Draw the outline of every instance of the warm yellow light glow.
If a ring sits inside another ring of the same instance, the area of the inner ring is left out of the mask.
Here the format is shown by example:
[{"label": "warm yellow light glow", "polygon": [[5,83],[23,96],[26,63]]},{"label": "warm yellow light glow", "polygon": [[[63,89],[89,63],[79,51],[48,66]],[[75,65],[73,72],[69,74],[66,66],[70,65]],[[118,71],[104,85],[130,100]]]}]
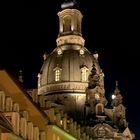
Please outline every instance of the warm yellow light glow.
[{"label": "warm yellow light glow", "polygon": [[58,70],[55,70],[55,81],[60,81],[60,77],[61,73],[60,74],[60,69],[56,69]]},{"label": "warm yellow light glow", "polygon": [[82,49],[80,49],[80,55],[83,55],[84,54],[84,50]]},{"label": "warm yellow light glow", "polygon": [[88,69],[85,67],[84,66],[81,70],[81,80],[83,81],[87,81],[88,75]]},{"label": "warm yellow light glow", "polygon": [[60,140],[60,138],[61,137],[57,136],[57,140]]},{"label": "warm yellow light glow", "polygon": [[72,32],[74,30],[74,26],[72,24],[71,28]]},{"label": "warm yellow light glow", "polygon": [[95,94],[95,99],[99,100],[99,98],[100,98],[98,93]]},{"label": "warm yellow light glow", "polygon": [[60,32],[63,32],[63,25],[61,23],[60,28]]},{"label": "warm yellow light glow", "polygon": [[60,49],[59,48],[57,52],[59,56],[60,55],[62,54],[62,50]]},{"label": "warm yellow light glow", "polygon": [[63,123],[62,119],[60,122],[61,126]]},{"label": "warm yellow light glow", "polygon": [[116,95],[113,94],[112,97],[112,99],[115,99]]},{"label": "warm yellow light glow", "polygon": [[38,75],[38,87],[40,87],[41,83],[40,72]]}]

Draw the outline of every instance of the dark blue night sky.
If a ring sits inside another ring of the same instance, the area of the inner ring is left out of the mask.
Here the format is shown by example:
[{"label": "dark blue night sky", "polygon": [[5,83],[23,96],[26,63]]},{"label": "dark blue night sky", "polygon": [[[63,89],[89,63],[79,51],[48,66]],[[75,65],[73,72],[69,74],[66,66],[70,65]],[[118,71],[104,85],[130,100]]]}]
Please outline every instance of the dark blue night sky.
[{"label": "dark blue night sky", "polygon": [[[137,30],[137,24],[134,24],[134,14],[132,11],[132,7],[130,8],[124,3],[120,0],[115,1],[109,0],[108,1],[102,0],[97,1],[95,0],[85,1],[77,0],[78,5],[79,3],[79,8],[84,15],[82,29],[83,27],[83,36],[86,40],[85,47],[92,52],[97,51],[99,54],[99,61],[105,75],[105,81],[106,95],[109,101],[115,85],[115,80],[118,80],[120,89],[123,96],[124,105],[126,106],[127,119],[129,123],[129,126],[134,133],[136,134],[136,138],[140,138],[140,92],[139,88],[140,84],[139,80],[140,78],[140,72],[139,63],[140,57],[138,49],[137,33],[136,35],[135,31]],[[37,74],[39,71],[43,62],[43,53],[46,52],[50,53],[56,46],[55,39],[57,38],[58,30],[58,21],[57,12],[61,9],[60,6],[63,0],[52,0],[50,1],[42,1],[39,3],[35,1],[27,2],[29,1],[11,1],[6,7],[6,11],[4,19],[4,33],[4,42],[1,48],[2,48],[0,58],[0,68],[6,69],[15,76],[18,77],[18,72],[21,68],[23,71],[24,81],[25,87],[35,87],[37,82]]]}]

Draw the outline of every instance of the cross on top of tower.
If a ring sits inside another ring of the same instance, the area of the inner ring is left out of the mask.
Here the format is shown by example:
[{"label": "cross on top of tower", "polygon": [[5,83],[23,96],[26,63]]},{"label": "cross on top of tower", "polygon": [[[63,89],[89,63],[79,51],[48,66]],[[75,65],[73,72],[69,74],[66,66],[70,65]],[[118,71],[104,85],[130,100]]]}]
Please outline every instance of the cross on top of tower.
[{"label": "cross on top of tower", "polygon": [[68,8],[78,7],[76,0],[65,0],[61,5],[62,10],[63,9]]}]

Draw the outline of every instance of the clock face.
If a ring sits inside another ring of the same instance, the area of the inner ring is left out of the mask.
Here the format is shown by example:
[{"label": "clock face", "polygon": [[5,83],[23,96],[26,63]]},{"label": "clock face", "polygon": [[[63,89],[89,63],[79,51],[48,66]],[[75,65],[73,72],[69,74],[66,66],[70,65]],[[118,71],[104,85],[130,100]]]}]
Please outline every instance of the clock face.
[{"label": "clock face", "polygon": [[98,93],[95,94],[95,99],[98,100],[99,100],[100,97]]}]

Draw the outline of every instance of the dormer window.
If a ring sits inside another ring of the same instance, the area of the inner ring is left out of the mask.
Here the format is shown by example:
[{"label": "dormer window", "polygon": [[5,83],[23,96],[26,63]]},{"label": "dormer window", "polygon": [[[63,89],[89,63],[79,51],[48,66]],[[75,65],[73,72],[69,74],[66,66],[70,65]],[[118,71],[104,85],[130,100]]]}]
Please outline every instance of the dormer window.
[{"label": "dormer window", "polygon": [[82,49],[80,49],[80,55],[84,55],[84,50]]},{"label": "dormer window", "polygon": [[62,69],[58,67],[57,66],[54,70],[55,74],[55,81],[60,81],[61,77],[61,71]]},{"label": "dormer window", "polygon": [[58,49],[57,52],[58,55],[61,55],[62,54],[62,50],[60,49]]},{"label": "dormer window", "polygon": [[85,66],[81,68],[81,81],[86,82],[88,78],[88,71],[89,71],[87,67]]}]

